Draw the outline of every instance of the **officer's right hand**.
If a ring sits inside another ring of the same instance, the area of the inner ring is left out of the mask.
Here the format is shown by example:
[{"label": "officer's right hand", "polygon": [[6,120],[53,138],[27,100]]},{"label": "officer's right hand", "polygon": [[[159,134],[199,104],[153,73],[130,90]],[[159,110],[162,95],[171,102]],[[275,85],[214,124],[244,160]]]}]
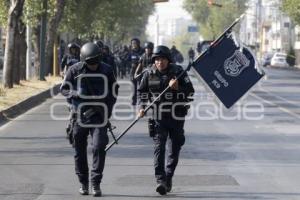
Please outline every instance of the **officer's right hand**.
[{"label": "officer's right hand", "polygon": [[139,118],[141,118],[145,116],[145,110],[144,109],[140,109],[138,115]]},{"label": "officer's right hand", "polygon": [[80,96],[81,95],[77,92],[79,91],[73,90],[71,90],[70,93],[70,97],[73,98],[79,98]]}]

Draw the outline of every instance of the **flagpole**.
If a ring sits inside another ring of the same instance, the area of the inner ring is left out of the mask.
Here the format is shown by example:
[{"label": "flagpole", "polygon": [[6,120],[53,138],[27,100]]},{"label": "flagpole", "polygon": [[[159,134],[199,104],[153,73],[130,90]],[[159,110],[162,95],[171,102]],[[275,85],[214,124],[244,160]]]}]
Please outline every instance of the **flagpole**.
[{"label": "flagpole", "polygon": [[208,48],[195,59],[192,63],[194,63],[198,61],[202,56],[208,52],[209,52],[210,49],[218,44],[227,34],[227,33],[231,32],[231,30],[245,15],[246,14],[242,14],[242,15],[239,16],[241,17],[236,18],[234,22],[228,27],[224,30],[222,34],[220,34],[220,36],[211,43]]},{"label": "flagpole", "polygon": [[[176,78],[175,76],[175,81],[176,81],[182,77],[186,72],[190,70],[194,63],[198,61],[205,53],[209,51],[209,49],[217,44],[218,44],[218,42],[222,40],[223,36],[224,38],[228,32],[230,32],[233,27],[243,18],[244,14],[243,14],[235,20],[217,39],[211,44],[207,50],[202,53],[191,63],[190,62],[186,69],[181,72]],[[106,152],[115,144],[127,133],[129,129],[135,125],[142,117],[138,116],[137,116],[135,120],[117,137],[114,141],[107,146],[105,150]],[[149,109],[161,98],[161,96],[165,94],[170,87],[169,84],[150,104],[144,109],[145,115]]]}]

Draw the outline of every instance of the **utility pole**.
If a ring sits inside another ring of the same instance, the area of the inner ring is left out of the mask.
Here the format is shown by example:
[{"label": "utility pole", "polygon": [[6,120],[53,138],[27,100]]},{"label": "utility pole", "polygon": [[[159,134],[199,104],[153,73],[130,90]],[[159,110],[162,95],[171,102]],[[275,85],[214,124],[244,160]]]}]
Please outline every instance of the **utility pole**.
[{"label": "utility pole", "polygon": [[57,36],[54,41],[53,50],[53,74],[54,76],[59,75],[58,64],[58,51],[57,49],[58,45]]},{"label": "utility pole", "polygon": [[46,68],[45,57],[46,35],[47,17],[47,0],[43,0],[43,13],[41,19],[41,26],[40,43],[40,65],[39,80],[45,80],[45,66]]},{"label": "utility pole", "polygon": [[159,16],[157,13],[155,21],[156,22],[155,25],[156,23],[155,37],[155,44],[156,42],[155,46],[159,45]]},{"label": "utility pole", "polygon": [[31,77],[31,68],[32,63],[31,54],[32,50],[31,39],[31,28],[27,23],[26,32],[26,41],[27,45],[26,58],[26,80],[29,80]]},{"label": "utility pole", "polygon": [[262,36],[261,37],[262,25],[262,0],[258,0],[257,2],[256,15],[257,20],[256,18],[257,31],[256,29],[257,33],[256,35],[257,41],[256,40],[257,51],[257,55],[258,53],[257,57],[261,58],[262,50],[261,38]]}]

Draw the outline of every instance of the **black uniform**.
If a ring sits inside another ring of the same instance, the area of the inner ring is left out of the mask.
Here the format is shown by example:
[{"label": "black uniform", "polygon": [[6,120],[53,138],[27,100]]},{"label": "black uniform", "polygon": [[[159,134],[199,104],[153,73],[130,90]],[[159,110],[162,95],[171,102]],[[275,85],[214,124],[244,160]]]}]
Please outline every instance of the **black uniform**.
[{"label": "black uniform", "polygon": [[[167,180],[171,180],[178,162],[179,154],[181,147],[185,142],[184,129],[184,117],[187,113],[187,106],[182,105],[189,101],[188,97],[194,93],[194,89],[187,74],[184,74],[178,81],[179,86],[178,90],[169,89],[155,105],[153,109],[155,125],[155,133],[153,137],[154,143],[154,159],[155,175],[158,183],[166,182]],[[179,66],[174,64],[170,64],[164,73],[160,72],[153,66],[151,70],[147,70],[144,74],[138,89],[139,104],[143,110],[149,98],[152,99],[162,92],[168,85],[170,80],[181,73],[184,70]],[[169,139],[167,164],[165,168],[165,148],[168,136]],[[174,113],[172,113],[172,109],[174,106]],[[181,102],[179,106],[175,104]]]},{"label": "black uniform", "polygon": [[71,66],[79,62],[80,61],[80,57],[79,54],[73,55],[69,53],[69,54],[63,56],[61,64],[61,72],[65,72],[66,74],[66,72],[69,68]]},{"label": "black uniform", "polygon": [[[113,68],[113,71],[116,78],[117,76],[117,67],[115,62],[115,58],[110,52],[109,48],[105,45],[103,49],[102,60],[105,63],[109,65]],[[104,52],[104,50],[105,48],[107,52]]]},{"label": "black uniform", "polygon": [[148,67],[151,67],[152,61],[152,53],[150,54],[146,54],[146,52],[141,56],[138,67],[135,72],[135,78],[140,75],[143,71],[144,70]]},{"label": "black uniform", "polygon": [[[115,85],[116,80],[111,67],[103,63],[99,63],[96,71],[91,71],[84,62],[80,62],[70,67],[68,71],[61,87],[61,92],[63,95],[71,98],[72,106],[73,111],[82,119],[80,121],[78,117],[73,129],[75,152],[75,170],[80,182],[85,185],[88,185],[89,177],[89,172],[87,156],[87,138],[90,133],[92,137],[93,161],[91,173],[91,181],[93,185],[99,185],[101,181],[105,162],[105,148],[108,143],[107,125],[86,127],[85,125],[95,124],[99,125],[106,121],[111,115],[113,106],[116,101],[116,96],[118,88],[116,84]],[[91,109],[94,110],[95,106],[82,106],[81,108],[82,103],[101,103],[107,106],[107,113],[102,107],[96,112],[89,117],[85,116],[86,112]],[[80,85],[78,86],[79,77],[84,74],[102,75],[108,79],[107,83],[105,84],[105,79],[98,77],[81,78]],[[103,95],[103,98],[99,99],[93,99],[83,98],[83,95],[87,96],[94,95]],[[104,95],[107,92],[105,96]]]},{"label": "black uniform", "polygon": [[188,52],[189,60],[189,62],[192,62],[194,59],[195,55],[195,52],[191,47]]},{"label": "black uniform", "polygon": [[182,53],[178,50],[177,49],[174,45],[173,45],[171,49],[170,50],[173,63],[182,63],[184,60]]},{"label": "black uniform", "polygon": [[137,80],[134,79],[135,72],[139,63],[139,61],[143,53],[144,53],[142,49],[140,48],[136,50],[131,49],[129,56],[129,61],[131,65],[130,78],[133,84],[134,88],[133,94],[132,97],[132,105],[136,105],[137,99]]},{"label": "black uniform", "polygon": [[119,69],[120,67],[121,74],[122,79],[124,77],[122,76],[127,76],[127,74],[128,74],[130,70],[129,63],[129,50],[127,46],[124,46],[119,55],[119,56],[121,63]]}]

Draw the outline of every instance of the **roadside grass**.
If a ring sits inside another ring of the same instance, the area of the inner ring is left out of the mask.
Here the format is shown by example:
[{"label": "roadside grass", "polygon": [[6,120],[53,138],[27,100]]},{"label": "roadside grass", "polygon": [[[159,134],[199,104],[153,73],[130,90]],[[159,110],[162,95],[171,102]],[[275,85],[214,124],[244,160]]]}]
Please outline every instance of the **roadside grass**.
[{"label": "roadside grass", "polygon": [[2,84],[0,84],[0,111],[4,110],[28,98],[41,92],[46,90],[59,83],[62,81],[61,77],[55,76],[47,76],[49,77],[45,77],[46,81],[40,81],[36,79],[33,79],[28,81],[24,81],[24,80],[20,82],[20,85],[14,85],[14,87],[10,89],[5,88],[4,89]]}]

